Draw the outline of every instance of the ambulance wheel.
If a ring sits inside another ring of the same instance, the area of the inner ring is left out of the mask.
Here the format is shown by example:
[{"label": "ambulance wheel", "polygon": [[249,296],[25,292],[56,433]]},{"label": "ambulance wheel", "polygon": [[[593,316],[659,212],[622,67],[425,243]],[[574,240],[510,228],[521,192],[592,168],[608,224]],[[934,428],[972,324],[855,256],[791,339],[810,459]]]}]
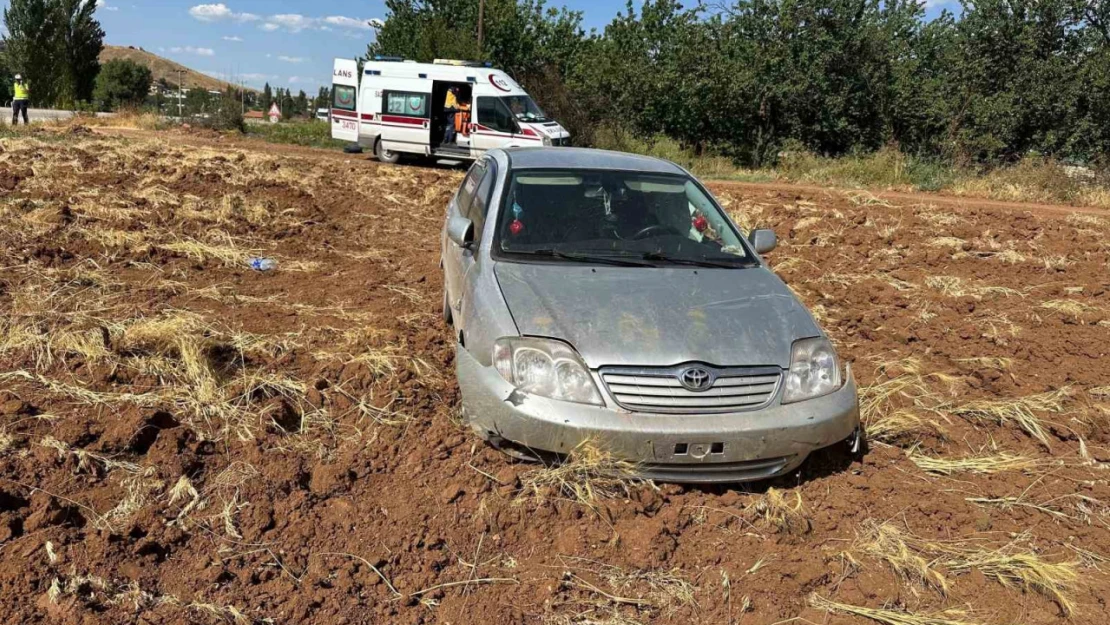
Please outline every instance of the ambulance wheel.
[{"label": "ambulance wheel", "polygon": [[380,140],[375,143],[375,155],[380,162],[388,164],[396,164],[400,159],[400,153],[389,150],[383,147],[382,143]]},{"label": "ambulance wheel", "polygon": [[443,307],[442,314],[443,318],[447,325],[453,325],[453,315],[449,303],[448,294],[444,288]]},{"label": "ambulance wheel", "polygon": [[350,154],[361,154],[363,151],[362,147],[356,142],[351,143],[344,147],[344,152]]}]

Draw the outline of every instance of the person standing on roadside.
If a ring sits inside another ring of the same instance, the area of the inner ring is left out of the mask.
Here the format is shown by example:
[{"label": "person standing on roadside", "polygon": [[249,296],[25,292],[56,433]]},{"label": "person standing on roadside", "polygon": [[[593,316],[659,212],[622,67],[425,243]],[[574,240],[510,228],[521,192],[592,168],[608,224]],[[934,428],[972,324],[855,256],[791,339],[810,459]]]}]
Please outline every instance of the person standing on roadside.
[{"label": "person standing on roadside", "polygon": [[14,80],[13,91],[14,95],[12,105],[13,109],[12,126],[17,125],[20,113],[22,113],[23,121],[25,125],[29,125],[28,116],[29,90],[21,75],[16,73]]}]

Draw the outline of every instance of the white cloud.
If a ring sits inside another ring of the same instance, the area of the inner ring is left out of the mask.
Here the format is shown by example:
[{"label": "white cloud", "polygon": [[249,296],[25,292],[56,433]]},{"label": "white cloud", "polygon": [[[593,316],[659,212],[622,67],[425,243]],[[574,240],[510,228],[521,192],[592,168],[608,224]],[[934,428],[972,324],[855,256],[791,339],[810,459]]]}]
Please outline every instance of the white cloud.
[{"label": "white cloud", "polygon": [[280,61],[291,63],[301,63],[307,60],[303,57],[294,57],[281,55],[276,58]]},{"label": "white cloud", "polygon": [[292,84],[300,83],[309,80],[307,79],[302,77],[296,76],[290,76],[288,80],[289,83]]},{"label": "white cloud", "polygon": [[365,30],[371,30],[369,20],[362,20],[354,18],[342,16],[329,16],[322,19],[323,23],[338,27]]},{"label": "white cloud", "polygon": [[381,19],[363,19],[344,16],[329,16],[320,18],[310,17],[299,14],[279,14],[266,17],[259,27],[263,30],[271,32],[283,29],[292,33],[297,33],[308,29],[329,32],[337,28],[349,31],[366,31],[376,28],[380,28],[383,23]]},{"label": "white cloud", "polygon": [[229,21],[246,22],[259,20],[260,16],[251,13],[243,12],[234,12],[226,5],[222,3],[214,4],[202,4],[191,7],[188,12],[194,18],[200,21],[206,22]]},{"label": "white cloud", "polygon": [[315,20],[299,14],[280,14],[267,17],[268,22],[276,25],[292,32],[298,32],[311,27],[315,24]]},{"label": "white cloud", "polygon": [[201,56],[214,56],[215,54],[214,50],[210,48],[187,46],[182,47],[172,47],[168,50],[173,53],[182,53],[193,54]]},{"label": "white cloud", "polygon": [[230,42],[242,42],[244,41],[241,37],[235,36],[225,36],[221,38],[223,39],[222,40]]},{"label": "white cloud", "polygon": [[118,11],[119,7],[107,5],[104,0],[96,0],[96,8],[105,10],[110,11]]}]

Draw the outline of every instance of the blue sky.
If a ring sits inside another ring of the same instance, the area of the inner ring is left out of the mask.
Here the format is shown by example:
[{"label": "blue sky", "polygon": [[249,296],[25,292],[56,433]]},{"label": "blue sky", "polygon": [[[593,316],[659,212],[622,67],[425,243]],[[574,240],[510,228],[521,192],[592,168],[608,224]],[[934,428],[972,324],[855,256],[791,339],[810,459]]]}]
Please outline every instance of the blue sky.
[{"label": "blue sky", "polygon": [[[375,33],[367,21],[386,17],[384,0],[316,0],[312,2],[273,0],[228,0],[212,3],[183,0],[100,0],[97,14],[109,44],[140,47],[198,70],[223,79],[260,88],[264,83],[314,93],[321,85],[330,83],[331,63],[334,57],[355,57],[364,54]],[[549,0],[549,6],[563,6],[584,12],[585,27],[602,29],[618,12],[625,9],[627,0]],[[935,15],[943,3],[956,0],[928,0],[930,15]],[[7,0],[0,0],[0,6],[7,7]]]}]

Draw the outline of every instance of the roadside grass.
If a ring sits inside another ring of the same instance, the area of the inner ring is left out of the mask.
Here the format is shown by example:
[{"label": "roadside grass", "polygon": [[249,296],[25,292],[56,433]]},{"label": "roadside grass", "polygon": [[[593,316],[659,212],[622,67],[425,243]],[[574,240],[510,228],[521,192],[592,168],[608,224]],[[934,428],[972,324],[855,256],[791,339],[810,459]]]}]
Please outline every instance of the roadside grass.
[{"label": "roadside grass", "polygon": [[847,188],[946,193],[961,196],[1020,202],[1054,203],[1105,208],[1110,208],[1110,181],[1098,172],[1065,166],[1057,161],[1039,156],[1028,156],[1016,164],[996,167],[968,167],[907,154],[894,147],[885,147],[870,153],[830,157],[818,155],[797,146],[785,146],[775,166],[755,169],[739,166],[731,159],[709,150],[699,153],[663,135],[646,138],[638,137],[620,129],[602,128],[595,133],[593,147],[635,153],[671,160],[703,178],[749,182],[788,182]]},{"label": "roadside grass", "polygon": [[290,144],[302,146],[341,150],[348,143],[331,138],[331,125],[325,122],[313,120],[312,121],[294,122],[247,124],[245,135],[274,143]]}]

